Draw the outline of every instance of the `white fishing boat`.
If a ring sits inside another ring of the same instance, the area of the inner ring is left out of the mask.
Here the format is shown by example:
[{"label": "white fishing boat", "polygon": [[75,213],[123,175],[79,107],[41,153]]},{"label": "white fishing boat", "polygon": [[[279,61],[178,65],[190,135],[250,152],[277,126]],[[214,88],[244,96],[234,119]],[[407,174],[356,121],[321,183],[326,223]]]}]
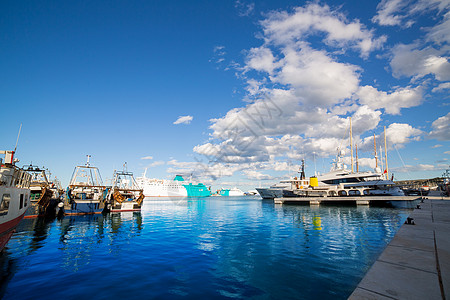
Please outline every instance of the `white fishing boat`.
[{"label": "white fishing boat", "polygon": [[113,183],[111,188],[107,196],[108,208],[111,212],[138,211],[140,212],[144,197],[143,189],[139,187],[134,177],[132,172],[122,171],[115,171],[113,177]]},{"label": "white fishing boat", "polygon": [[55,216],[57,206],[59,202],[59,193],[54,183],[49,182],[47,177],[46,170],[37,166],[29,165],[22,168],[31,175],[30,194],[30,200],[31,204],[28,208],[25,218],[47,217],[51,217]]},{"label": "white fishing boat", "polygon": [[58,215],[64,214],[69,215],[101,214],[105,209],[105,202],[108,191],[107,187],[103,183],[100,173],[97,167],[91,166],[89,160],[91,155],[87,155],[87,163],[84,165],[76,166],[72,175],[69,185],[66,191],[64,202],[59,204],[59,208]]},{"label": "white fishing boat", "polygon": [[30,204],[30,188],[31,175],[14,165],[18,160],[13,159],[15,151],[0,151],[0,154],[5,154],[3,162],[0,158],[0,242],[0,251],[4,248],[14,232],[17,226],[23,218]]}]

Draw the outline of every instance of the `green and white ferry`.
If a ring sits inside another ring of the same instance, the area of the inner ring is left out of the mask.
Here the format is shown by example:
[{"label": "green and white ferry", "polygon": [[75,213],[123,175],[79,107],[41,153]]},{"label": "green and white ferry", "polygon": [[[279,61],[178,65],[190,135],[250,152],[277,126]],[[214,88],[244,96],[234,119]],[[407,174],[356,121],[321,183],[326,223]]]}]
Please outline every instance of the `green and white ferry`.
[{"label": "green and white ferry", "polygon": [[143,188],[145,197],[207,197],[211,196],[211,192],[209,188],[202,183],[194,183],[190,181],[189,182],[185,181],[181,175],[176,175],[174,179],[170,180],[150,178],[146,178],[144,172],[144,175],[135,179],[142,189]]}]

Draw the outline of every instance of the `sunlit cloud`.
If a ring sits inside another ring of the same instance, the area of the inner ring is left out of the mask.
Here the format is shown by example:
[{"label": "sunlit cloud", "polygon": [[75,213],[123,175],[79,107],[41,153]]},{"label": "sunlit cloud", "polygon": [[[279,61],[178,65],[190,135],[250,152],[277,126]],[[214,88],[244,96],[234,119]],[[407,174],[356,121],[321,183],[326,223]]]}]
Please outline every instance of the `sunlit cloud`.
[{"label": "sunlit cloud", "polygon": [[172,123],[176,125],[179,124],[190,124],[190,123],[193,119],[193,117],[188,115],[189,116],[181,116],[174,122]]}]

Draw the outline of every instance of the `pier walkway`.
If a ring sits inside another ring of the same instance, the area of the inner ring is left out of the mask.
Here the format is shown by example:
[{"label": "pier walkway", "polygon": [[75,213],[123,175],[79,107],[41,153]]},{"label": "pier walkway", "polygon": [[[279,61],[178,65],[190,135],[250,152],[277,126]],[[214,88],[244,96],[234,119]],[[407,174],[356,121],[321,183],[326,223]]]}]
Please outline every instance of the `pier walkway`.
[{"label": "pier walkway", "polygon": [[349,298],[353,299],[450,299],[450,199],[439,197],[426,197],[423,203],[420,203],[420,209],[415,209],[410,216],[412,224],[404,224],[375,263],[370,269]]},{"label": "pier walkway", "polygon": [[321,203],[352,202],[357,204],[355,205],[370,205],[370,203],[383,202],[412,202],[420,198],[419,196],[346,196],[342,197],[294,197],[274,198],[274,204],[281,204],[288,203],[292,204],[297,203],[308,203],[311,205],[320,205]]}]

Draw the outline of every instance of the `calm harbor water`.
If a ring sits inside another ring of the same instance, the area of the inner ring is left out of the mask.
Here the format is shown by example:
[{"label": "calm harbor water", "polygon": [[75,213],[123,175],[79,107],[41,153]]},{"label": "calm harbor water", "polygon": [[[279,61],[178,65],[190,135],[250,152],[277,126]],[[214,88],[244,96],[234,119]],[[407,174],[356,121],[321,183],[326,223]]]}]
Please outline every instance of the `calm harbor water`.
[{"label": "calm harbor water", "polygon": [[382,208],[325,206],[315,207],[291,205],[275,206],[272,202],[250,197],[212,197],[200,199],[145,199],[142,212],[89,216],[67,217],[61,220],[24,220],[0,257],[2,299],[92,299],[248,299],[346,299],[350,294],[408,216],[409,210]]}]

